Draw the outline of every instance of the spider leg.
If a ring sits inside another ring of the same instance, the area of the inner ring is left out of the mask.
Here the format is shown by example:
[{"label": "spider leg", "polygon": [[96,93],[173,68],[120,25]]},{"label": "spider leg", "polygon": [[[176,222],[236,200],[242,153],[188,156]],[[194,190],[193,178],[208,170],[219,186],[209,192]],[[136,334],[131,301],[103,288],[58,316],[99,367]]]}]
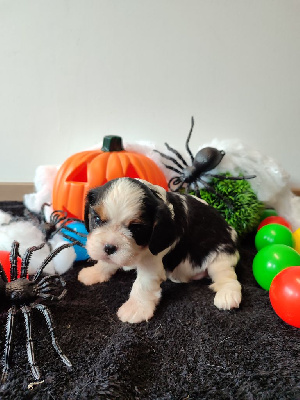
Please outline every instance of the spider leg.
[{"label": "spider leg", "polygon": [[46,257],[42,264],[37,271],[33,278],[33,281],[37,281],[40,276],[43,272],[44,269],[49,262],[58,254],[64,249],[70,247],[74,246],[74,243],[67,243],[57,248]]},{"label": "spider leg", "polygon": [[177,150],[173,148],[167,143],[165,143],[165,145],[169,151],[173,152],[184,165],[184,166],[188,166],[187,162],[185,160],[182,156]]},{"label": "spider leg", "polygon": [[[70,228],[67,228],[66,225],[71,222],[83,222],[81,219],[77,218],[68,218],[66,212],[61,210],[54,210],[51,215],[50,218],[50,222],[49,224],[51,228],[52,229],[48,230],[48,235],[47,240],[52,239],[52,238],[56,233],[60,232],[63,228],[68,230],[74,232],[74,230]],[[79,236],[83,235],[85,235],[80,233],[76,232]]]},{"label": "spider leg", "polygon": [[[51,275],[53,276],[47,276],[42,279],[37,285],[38,293],[39,297],[46,299],[55,300],[60,300],[66,295],[67,291],[66,287],[66,283],[62,277],[58,276],[59,275],[55,276]],[[49,293],[52,290],[60,290],[58,289],[63,289],[60,295],[59,296]],[[61,286],[62,287],[58,287],[57,283],[59,282]]]},{"label": "spider leg", "polygon": [[[82,243],[76,240],[74,237],[70,236],[69,235],[64,233],[62,236],[66,239],[70,241],[76,245],[77,245],[81,247],[85,248],[85,245]],[[76,232],[77,235],[85,238],[87,237],[87,235],[79,233],[80,232]]]},{"label": "spider leg", "polygon": [[10,356],[12,345],[13,328],[14,326],[15,318],[17,311],[16,307],[12,306],[8,311],[7,321],[6,326],[6,335],[4,352],[3,357],[3,367],[1,379],[1,384],[2,384],[6,381],[8,373],[9,368]]},{"label": "spider leg", "polygon": [[172,166],[166,164],[162,164],[166,166],[165,167],[179,174],[180,176],[182,173],[182,172],[176,168]]},{"label": "spider leg", "polygon": [[62,221],[67,218],[67,213],[61,210],[55,210],[50,214],[49,221],[47,223],[44,211],[43,212],[43,223],[41,227],[43,232],[45,236],[45,241],[47,242],[55,235],[56,231],[56,225]]},{"label": "spider leg", "polygon": [[[53,279],[41,282],[37,285],[38,293],[50,293],[51,290],[59,289],[59,286],[56,284],[60,281],[58,280],[51,280]],[[52,278],[52,276],[48,276],[45,278]],[[42,282],[42,285],[41,283]]]},{"label": "spider leg", "polygon": [[[184,184],[185,182],[179,177],[174,177],[170,179],[168,183],[168,186],[171,191],[176,192],[180,190]],[[173,185],[176,187],[175,189],[170,186]]]},{"label": "spider leg", "polygon": [[33,252],[39,250],[44,247],[46,243],[42,243],[41,245],[37,246],[33,246],[27,249],[22,260],[21,271],[20,277],[22,278],[26,278],[27,276],[29,263]]},{"label": "spider leg", "polygon": [[[53,210],[51,214],[50,213],[49,222],[50,224],[54,224],[54,225],[59,222],[67,218],[67,212],[62,210]],[[50,207],[50,204],[49,205]]]},{"label": "spider leg", "polygon": [[59,301],[60,300],[66,295],[67,291],[67,289],[64,289],[62,293],[58,296],[52,295],[48,293],[42,293],[42,291],[39,295],[39,297],[45,300],[49,300],[51,301],[55,300]]},{"label": "spider leg", "polygon": [[52,291],[58,288],[57,287],[54,283],[52,285],[51,282],[46,282],[42,285],[43,286],[38,288],[38,294],[49,294],[52,298],[51,291]]},{"label": "spider leg", "polygon": [[2,264],[1,263],[0,261],[0,277],[3,281],[3,282],[7,283],[8,281],[8,279]]},{"label": "spider leg", "polygon": [[[86,234],[79,232],[77,232],[73,229],[67,226],[70,222],[78,222],[82,223],[83,221],[79,219],[76,219],[68,218],[64,220],[56,230],[55,233],[57,233],[63,229],[64,229],[70,232],[75,233],[76,233],[77,236],[85,237],[86,239],[87,235]],[[65,236],[64,233],[63,236]]]},{"label": "spider leg", "polygon": [[68,219],[64,221],[61,225],[60,229],[62,229],[62,228],[70,232],[75,232],[78,236],[87,237],[87,234],[79,232],[78,232],[74,229],[69,227],[68,224],[71,222],[78,222],[83,223],[83,221],[79,219],[75,219],[75,218],[73,219]]},{"label": "spider leg", "polygon": [[19,243],[20,242],[14,241],[12,245],[11,251],[10,254],[10,280],[12,281],[17,279],[17,258],[19,255]]},{"label": "spider leg", "polygon": [[184,183],[185,182],[181,182],[174,191],[177,192],[183,187]]},{"label": "spider leg", "polygon": [[221,180],[245,180],[252,179],[256,178],[256,175],[241,176],[237,177],[227,176],[215,174],[206,173],[205,175],[208,176],[217,178]]},{"label": "spider leg", "polygon": [[37,285],[40,289],[45,287],[45,286],[49,284],[49,282],[53,283],[60,282],[63,287],[67,285],[66,284],[64,280],[61,276],[57,275],[47,275],[40,280]]},{"label": "spider leg", "polygon": [[30,308],[27,306],[22,306],[21,309],[22,312],[24,317],[26,333],[27,336],[26,343],[27,352],[28,360],[33,375],[36,380],[40,380],[41,376],[39,369],[35,361],[34,350],[33,345],[33,341],[31,333],[32,332],[31,327],[31,317]]},{"label": "spider leg", "polygon": [[72,367],[72,365],[68,358],[64,354],[61,349],[58,343],[54,332],[53,321],[50,311],[45,305],[39,304],[35,304],[34,308],[38,309],[43,315],[46,321],[49,332],[51,337],[52,343],[53,348],[54,348],[62,360],[65,365],[69,367]]},{"label": "spider leg", "polygon": [[204,180],[200,178],[198,178],[198,181],[202,183],[205,188],[209,191],[213,193],[223,201],[229,207],[227,208],[233,209],[233,205],[222,195],[215,190],[212,185],[211,185],[207,182]]},{"label": "spider leg", "polygon": [[54,210],[51,215],[50,218],[50,222],[56,225],[57,224],[67,219],[67,213],[65,211],[61,210]]},{"label": "spider leg", "polygon": [[83,223],[83,220],[82,220],[78,218],[65,218],[64,223],[65,224],[67,224],[71,222],[79,222]]},{"label": "spider leg", "polygon": [[197,197],[201,198],[200,192],[200,188],[197,182],[194,182],[195,186],[195,193]]},{"label": "spider leg", "polygon": [[194,157],[189,147],[189,143],[193,129],[194,125],[194,119],[192,116],[191,122],[191,126],[186,142],[185,146],[191,158],[192,164],[194,161]]},{"label": "spider leg", "polygon": [[42,222],[46,222],[44,209],[45,209],[46,206],[50,207],[51,205],[52,204],[46,202],[42,204],[41,209],[41,216]]},{"label": "spider leg", "polygon": [[[162,156],[164,158],[168,160],[173,162],[180,170],[184,169],[184,167],[173,157],[166,155],[163,153],[157,150],[153,150]],[[172,170],[173,170],[174,166],[172,169],[172,167],[165,164],[164,164],[166,167]],[[176,172],[181,173],[180,171],[176,170]],[[166,145],[167,147],[167,144]]]}]

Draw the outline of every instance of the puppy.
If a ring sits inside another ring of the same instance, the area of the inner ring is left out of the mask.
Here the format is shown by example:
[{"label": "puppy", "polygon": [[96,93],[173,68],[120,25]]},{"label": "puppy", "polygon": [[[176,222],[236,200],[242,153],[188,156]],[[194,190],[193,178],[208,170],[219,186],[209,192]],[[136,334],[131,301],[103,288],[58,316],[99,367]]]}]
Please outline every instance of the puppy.
[{"label": "puppy", "polygon": [[188,282],[194,279],[199,279],[208,274],[214,283],[210,286],[216,293],[214,303],[217,308],[227,310],[238,307],[241,301],[241,286],[237,279],[234,268],[240,258],[236,246],[237,234],[225,221],[216,210],[203,201],[193,196],[167,192],[162,188],[141,180],[129,178],[121,178],[110,181],[101,187],[90,190],[86,198],[85,215],[85,224],[89,232],[86,247],[91,258],[99,261],[94,266],[85,268],[80,271],[78,280],[87,285],[108,281],[119,268],[137,269],[137,278],[133,284],[129,299],[119,309],[117,315],[124,322],[137,323],[151,319],[161,296],[161,283],[168,278],[176,282]]}]

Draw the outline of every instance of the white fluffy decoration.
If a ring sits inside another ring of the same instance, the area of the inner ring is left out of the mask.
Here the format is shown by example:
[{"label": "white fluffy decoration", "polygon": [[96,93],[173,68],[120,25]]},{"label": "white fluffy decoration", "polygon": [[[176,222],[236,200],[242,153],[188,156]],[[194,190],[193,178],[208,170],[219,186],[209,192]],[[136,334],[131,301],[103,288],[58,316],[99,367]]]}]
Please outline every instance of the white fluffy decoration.
[{"label": "white fluffy decoration", "polygon": [[279,215],[287,219],[291,224],[294,230],[300,228],[300,197],[293,194],[290,184],[290,176],[277,161],[270,157],[262,154],[258,151],[247,146],[237,140],[226,140],[220,141],[215,139],[209,143],[205,144],[198,149],[209,146],[225,151],[225,155],[219,166],[214,170],[217,172],[230,172],[234,175],[241,173],[244,175],[256,175],[256,178],[250,180],[251,185],[259,200],[263,202],[266,206],[274,208]]},{"label": "white fluffy decoration", "polygon": [[[39,228],[29,221],[19,220],[10,222],[11,218],[11,215],[0,210],[0,250],[11,251],[12,244],[15,240],[20,243],[19,252],[22,258],[29,247],[41,245],[45,240],[44,236]],[[50,274],[61,274],[67,271],[72,266],[76,256],[74,249],[72,247],[63,250],[48,263],[44,270],[45,273]],[[34,274],[41,265],[44,260],[50,253],[50,247],[46,244],[43,248],[37,251],[33,252],[30,261],[28,271],[30,275]],[[51,242],[54,249],[65,243],[61,235],[55,235]]]},{"label": "white fluffy decoration", "polygon": [[[171,164],[168,160],[163,159],[155,150],[157,150],[163,153],[167,154],[164,146],[158,146],[151,142],[142,141],[135,143],[124,143],[124,147],[127,151],[140,153],[148,157],[154,161],[163,172],[166,178],[167,183],[171,177],[174,176],[174,172],[169,169],[165,167],[164,163]],[[173,156],[175,154],[170,154]]]},{"label": "white fluffy decoration", "polygon": [[[266,206],[275,208],[278,214],[286,219],[291,223],[294,230],[300,228],[300,197],[295,196],[291,191],[289,174],[273,159],[245,145],[238,140],[222,140],[214,139],[209,143],[203,144],[195,151],[191,149],[194,155],[203,147],[214,147],[220,150],[224,150],[226,154],[218,167],[210,172],[215,173],[229,172],[233,175],[237,175],[241,173],[244,175],[256,175],[256,179],[251,179],[251,185],[259,200],[265,203]],[[24,201],[25,205],[32,211],[40,211],[41,206],[44,201],[50,201],[54,179],[54,172],[57,171],[57,167],[38,167],[36,175],[36,181],[37,193],[25,196]],[[174,153],[167,150],[166,146],[157,146],[151,142],[138,142],[136,143],[124,143],[124,148],[128,151],[134,151],[145,155],[155,161],[165,174],[167,181],[172,177],[177,174],[164,166],[164,164],[172,165],[173,163],[163,158],[153,150],[155,149],[176,159]],[[191,160],[189,155],[186,150],[176,148],[186,161],[188,165],[191,165]],[[101,149],[102,145],[98,144],[89,149]]]},{"label": "white fluffy decoration", "polygon": [[[65,273],[69,269],[70,269],[74,262],[76,258],[76,253],[73,247],[69,247],[64,249],[53,258],[54,267],[56,273],[61,274]],[[49,241],[51,245],[53,251],[62,245],[67,243],[63,238],[61,234],[57,233]],[[52,205],[44,206],[44,217],[46,222],[50,222],[51,213],[54,211]]]},{"label": "white fluffy decoration", "polygon": [[262,154],[256,150],[246,147],[242,143],[237,140],[226,140],[220,141],[214,138],[214,140],[201,146],[198,150],[204,147],[213,147],[225,151],[225,155],[219,165],[214,171],[219,172],[225,172],[229,171],[234,175],[238,176],[239,172],[245,175],[256,175],[256,178],[250,181],[253,189],[256,192],[259,199],[268,205],[274,207],[274,198],[284,189],[289,189],[289,180],[290,178],[287,172],[272,158]]},{"label": "white fluffy decoration", "polygon": [[52,190],[54,182],[55,177],[57,173],[59,167],[55,166],[38,166],[35,173],[34,181],[36,192],[34,193],[24,195],[24,203],[27,208],[32,211],[37,213],[40,212],[43,203],[51,203],[52,199]]},{"label": "white fluffy decoration", "polygon": [[[76,258],[76,253],[73,247],[69,247],[64,249],[53,258],[53,262],[55,271],[55,273],[59,274],[63,274],[72,267],[73,264]],[[62,245],[67,243],[60,234],[55,234],[53,238],[49,241],[51,243],[53,251]]]}]

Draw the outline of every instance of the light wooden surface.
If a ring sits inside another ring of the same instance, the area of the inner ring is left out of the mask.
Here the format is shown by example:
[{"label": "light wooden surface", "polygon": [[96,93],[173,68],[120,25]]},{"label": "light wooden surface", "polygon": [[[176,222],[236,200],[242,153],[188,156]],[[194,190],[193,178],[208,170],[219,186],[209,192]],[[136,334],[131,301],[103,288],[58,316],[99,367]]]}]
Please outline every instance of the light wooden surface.
[{"label": "light wooden surface", "polygon": [[[35,192],[34,184],[32,183],[0,183],[0,201],[23,201],[23,198],[24,194],[31,193]],[[300,188],[294,188],[293,191],[297,196],[300,196]]]},{"label": "light wooden surface", "polygon": [[23,198],[24,194],[31,193],[35,192],[34,184],[32,183],[0,183],[0,201],[23,201]]}]

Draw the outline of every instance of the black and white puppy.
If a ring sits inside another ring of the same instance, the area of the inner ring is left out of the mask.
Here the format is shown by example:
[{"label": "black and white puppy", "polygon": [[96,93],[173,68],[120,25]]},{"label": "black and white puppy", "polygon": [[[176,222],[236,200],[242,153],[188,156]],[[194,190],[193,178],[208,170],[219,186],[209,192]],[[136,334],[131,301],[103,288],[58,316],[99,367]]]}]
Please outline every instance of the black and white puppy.
[{"label": "black and white puppy", "polygon": [[141,180],[128,178],[121,178],[111,181],[100,187],[90,190],[87,196],[85,211],[85,222],[89,233],[86,248],[91,258],[99,261],[94,266],[85,268],[80,271],[78,279],[86,285],[107,281],[120,268],[137,269],[137,278],[133,284],[129,299],[118,309],[118,317],[124,322],[137,323],[151,318],[161,297],[161,283],[168,278],[176,282],[186,282],[204,277],[207,273],[214,283],[210,287],[216,292],[214,303],[217,308],[226,310],[238,307],[241,301],[241,286],[237,279],[234,268],[239,259],[236,243],[237,237],[236,232],[225,221],[216,210],[201,200],[193,196],[167,192],[162,188]]}]

